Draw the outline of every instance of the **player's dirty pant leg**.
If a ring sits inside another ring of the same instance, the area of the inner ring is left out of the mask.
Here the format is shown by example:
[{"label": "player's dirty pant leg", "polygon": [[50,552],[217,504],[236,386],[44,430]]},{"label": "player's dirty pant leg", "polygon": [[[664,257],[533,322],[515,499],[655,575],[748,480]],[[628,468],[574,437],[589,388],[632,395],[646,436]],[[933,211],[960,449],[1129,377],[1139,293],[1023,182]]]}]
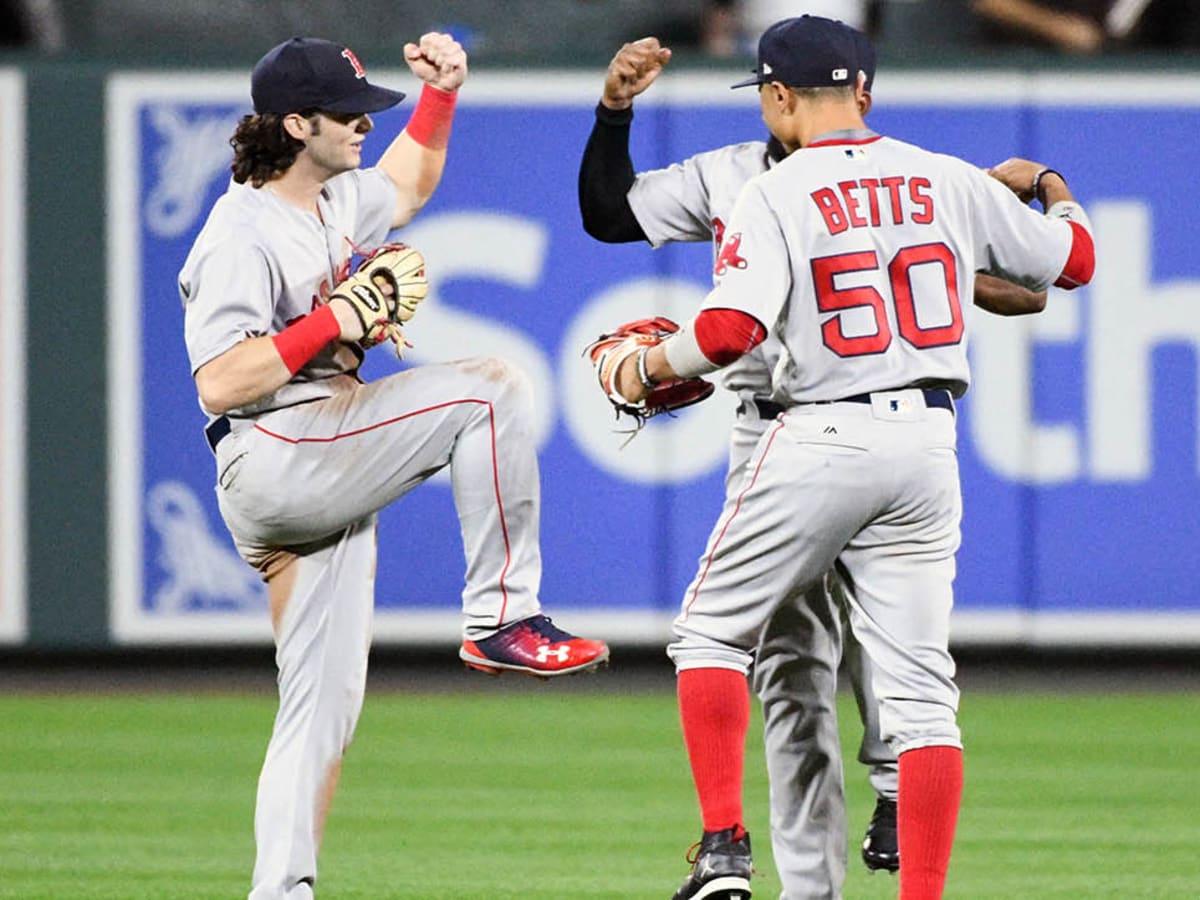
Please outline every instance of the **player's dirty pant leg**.
[{"label": "player's dirty pant leg", "polygon": [[[339,380],[336,396],[271,413],[220,443],[219,461],[233,472],[225,481],[221,508],[232,531],[264,545],[288,545],[316,540],[390,504],[448,467],[468,565],[463,600],[468,638],[489,636],[501,621],[507,623],[538,614],[541,567],[539,540],[540,491],[533,425],[532,388],[521,370],[499,358],[473,358],[420,366],[365,384]],[[413,522],[411,528],[441,527],[439,523]],[[389,539],[404,541],[403,533]]]},{"label": "player's dirty pant leg", "polygon": [[373,610],[373,578],[376,549],[376,517],[370,516],[345,531],[337,542],[297,558],[295,581],[276,636],[280,704],[259,782],[255,820],[257,854],[250,900],[308,900],[313,890],[305,881],[317,878],[316,860],[326,808],[341,759],[352,738],[363,702]]},{"label": "player's dirty pant leg", "polygon": [[761,636],[755,660],[751,682],[762,703],[764,718],[764,740],[770,787],[771,838],[776,867],[783,886],[782,900],[839,900],[847,866],[847,830],[840,745],[835,708],[840,641],[841,612],[822,583],[803,596],[789,600],[775,612]]}]

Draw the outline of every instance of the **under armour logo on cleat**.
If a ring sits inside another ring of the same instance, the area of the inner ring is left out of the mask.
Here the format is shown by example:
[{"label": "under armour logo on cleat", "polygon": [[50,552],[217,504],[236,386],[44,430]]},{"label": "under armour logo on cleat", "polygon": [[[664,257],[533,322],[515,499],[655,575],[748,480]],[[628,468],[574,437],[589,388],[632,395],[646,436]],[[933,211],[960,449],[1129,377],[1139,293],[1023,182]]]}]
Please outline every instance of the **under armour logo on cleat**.
[{"label": "under armour logo on cleat", "polygon": [[564,663],[568,661],[570,653],[570,649],[567,645],[563,644],[553,648],[547,645],[542,645],[538,647],[536,655],[537,661],[543,663],[548,662],[551,655],[555,656],[559,663]]}]

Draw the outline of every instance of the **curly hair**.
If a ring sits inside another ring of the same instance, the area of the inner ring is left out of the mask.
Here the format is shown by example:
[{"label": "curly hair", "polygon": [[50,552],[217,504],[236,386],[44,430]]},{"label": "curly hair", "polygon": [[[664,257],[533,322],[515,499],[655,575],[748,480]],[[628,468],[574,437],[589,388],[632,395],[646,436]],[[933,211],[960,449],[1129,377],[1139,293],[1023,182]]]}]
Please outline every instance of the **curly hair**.
[{"label": "curly hair", "polygon": [[234,150],[234,159],[231,168],[235,182],[242,184],[249,180],[254,187],[259,187],[288,169],[305,146],[303,142],[290,136],[283,127],[284,114],[252,114],[243,116],[229,142]]}]

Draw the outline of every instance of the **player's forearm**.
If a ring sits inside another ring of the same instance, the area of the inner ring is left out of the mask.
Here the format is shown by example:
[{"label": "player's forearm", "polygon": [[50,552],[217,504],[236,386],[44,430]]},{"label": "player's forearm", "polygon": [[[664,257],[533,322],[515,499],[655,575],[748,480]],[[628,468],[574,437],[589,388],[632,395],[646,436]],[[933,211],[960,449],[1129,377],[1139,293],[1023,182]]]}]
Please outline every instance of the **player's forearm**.
[{"label": "player's forearm", "polygon": [[974,292],[974,305],[995,315],[1012,316],[1039,313],[1044,310],[1047,298],[1047,291],[1034,291],[1004,279],[981,272],[976,274]]},{"label": "player's forearm", "polygon": [[251,338],[242,341],[198,369],[194,377],[203,407],[214,414],[222,414],[252,403],[282,387],[321,350],[334,340],[355,340],[362,335],[362,327],[356,313],[344,302],[336,298],[333,302],[294,322],[278,334]]},{"label": "player's forearm", "polygon": [[250,404],[273,392],[289,381],[293,377],[270,336],[248,338],[202,366],[194,375],[200,401],[205,409],[214,414],[221,414]]},{"label": "player's forearm", "polygon": [[618,391],[633,403],[641,400],[652,386],[678,378],[700,377],[728,366],[762,342],[766,336],[766,329],[752,316],[739,310],[717,308],[702,310],[691,323],[662,343],[650,348],[640,359],[635,354],[621,363],[615,382]]},{"label": "player's forearm", "polygon": [[663,344],[659,344],[646,352],[642,361],[644,371],[639,371],[637,355],[631,356],[621,363],[614,381],[618,393],[632,403],[636,403],[643,399],[653,385],[681,377],[670,364]]},{"label": "player's forearm", "polygon": [[402,132],[392,144],[377,165],[384,171],[396,187],[397,203],[391,227],[399,227],[411,221],[433,195],[443,174],[447,153],[445,149],[431,150],[422,146]]},{"label": "player's forearm", "polygon": [[392,225],[398,227],[408,223],[432,196],[440,182],[444,170],[457,93],[445,91],[426,85],[407,125],[386,150],[377,166],[386,173],[397,189],[397,204]]},{"label": "player's forearm", "polygon": [[583,225],[586,232],[595,239],[611,243],[645,240],[646,236],[628,201],[628,193],[637,176],[629,153],[629,133],[633,115],[632,108],[615,111],[600,103],[596,110],[596,119],[581,160],[578,181],[578,198]]}]

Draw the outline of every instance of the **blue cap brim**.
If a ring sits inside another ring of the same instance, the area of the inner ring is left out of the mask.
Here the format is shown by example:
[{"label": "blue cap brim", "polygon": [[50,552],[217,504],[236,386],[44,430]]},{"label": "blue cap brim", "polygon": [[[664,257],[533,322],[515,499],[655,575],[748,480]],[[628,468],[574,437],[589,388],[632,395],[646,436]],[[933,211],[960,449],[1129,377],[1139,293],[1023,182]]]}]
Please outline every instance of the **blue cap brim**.
[{"label": "blue cap brim", "polygon": [[760,75],[756,72],[751,78],[741,81],[730,86],[731,89],[739,88],[756,85],[763,83]]},{"label": "blue cap brim", "polygon": [[335,102],[323,104],[322,109],[332,112],[343,113],[367,113],[378,112],[393,107],[405,98],[405,93],[372,85],[364,81],[360,86],[363,89],[357,90],[350,95]]}]

